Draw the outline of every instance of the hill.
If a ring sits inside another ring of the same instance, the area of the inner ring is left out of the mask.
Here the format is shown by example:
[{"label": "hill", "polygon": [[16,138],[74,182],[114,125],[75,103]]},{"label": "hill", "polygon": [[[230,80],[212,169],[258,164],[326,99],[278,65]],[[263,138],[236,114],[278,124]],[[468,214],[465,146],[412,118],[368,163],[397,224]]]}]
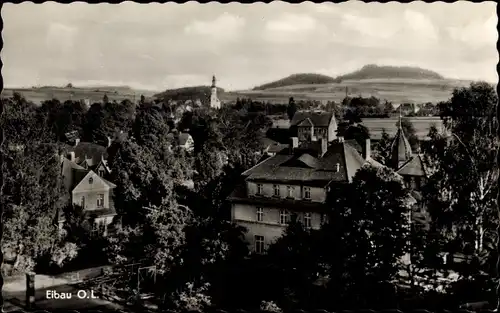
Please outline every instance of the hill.
[{"label": "hill", "polygon": [[443,76],[433,71],[416,67],[400,66],[381,66],[370,64],[371,65],[366,65],[360,69],[354,72],[347,74],[336,77],[339,81],[349,80],[379,79],[432,79],[437,80],[444,79]]},{"label": "hill", "polygon": [[[210,99],[211,91],[211,86],[193,86],[191,87],[186,87],[174,89],[169,89],[163,92],[154,95],[155,98],[165,98],[171,100],[178,101],[195,100],[200,99],[203,103]],[[225,92],[225,90],[221,88],[217,87],[217,91],[218,97],[223,96]]]},{"label": "hill", "polygon": [[224,102],[232,102],[239,98],[250,98],[256,101],[268,102],[279,104],[287,104],[290,97],[294,97],[296,101],[304,100],[305,101],[315,100],[325,103],[328,101],[342,102],[346,95],[353,97],[360,96],[365,97],[369,97],[373,96],[382,100],[386,100],[394,104],[409,103],[415,103],[420,104],[429,102],[434,103],[448,100],[451,96],[454,88],[468,86],[471,81],[466,81],[447,79],[383,79],[378,79],[350,80],[345,80],[339,83],[294,85],[263,90],[249,90],[234,92],[226,92],[224,96],[219,98]]},{"label": "hill", "polygon": [[328,76],[320,74],[306,73],[299,74],[294,74],[282,79],[253,88],[253,90],[263,90],[288,86],[295,85],[308,85],[321,84],[332,83],[336,81],[333,77]]},{"label": "hill", "polygon": [[5,88],[0,95],[3,97],[8,97],[12,96],[14,92],[18,92],[28,100],[38,104],[44,101],[56,98],[62,102],[69,100],[83,100],[87,99],[91,102],[97,102],[103,99],[104,95],[108,96],[109,100],[119,102],[125,99],[134,100],[138,100],[142,94],[147,97],[151,96],[156,92],[145,90],[134,89],[127,86],[96,86],[92,87],[88,86],[84,87],[78,86],[70,87],[42,86],[44,87],[20,88]]}]

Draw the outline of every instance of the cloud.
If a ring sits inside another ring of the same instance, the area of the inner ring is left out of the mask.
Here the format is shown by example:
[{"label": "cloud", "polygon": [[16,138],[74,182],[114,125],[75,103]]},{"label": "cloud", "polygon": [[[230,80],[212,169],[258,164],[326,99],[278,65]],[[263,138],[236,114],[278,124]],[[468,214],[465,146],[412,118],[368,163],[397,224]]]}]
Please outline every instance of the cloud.
[{"label": "cloud", "polygon": [[201,5],[192,1],[184,4],[152,4],[147,6],[127,1],[117,5],[74,3],[69,6],[53,2],[8,4],[2,7],[4,46],[0,54],[4,65],[1,72],[7,86],[30,86],[34,84],[58,84],[89,81],[123,82],[132,85],[157,86],[161,89],[210,83],[211,75],[215,72],[222,88],[243,89],[294,73],[320,71],[325,74],[334,75],[354,70],[368,63],[391,63],[416,65],[433,70],[445,69],[444,75],[468,78],[472,77],[497,78],[495,65],[498,61],[495,4],[489,3],[411,3],[366,4],[358,1],[335,4],[304,2],[300,4],[277,2],[270,4],[257,3],[252,5],[212,3]]},{"label": "cloud", "polygon": [[315,29],[317,25],[316,20],[310,16],[303,14],[284,13],[281,18],[269,21],[266,24],[266,29],[273,32],[297,32],[310,31]]},{"label": "cloud", "polygon": [[498,18],[496,14],[491,14],[489,18],[485,20],[472,20],[468,23],[462,26],[454,27],[448,27],[447,31],[451,38],[461,43],[466,45],[470,45],[478,47],[489,46],[496,44],[498,37],[498,33],[497,28]]},{"label": "cloud", "polygon": [[[432,21],[423,14],[419,12],[411,10],[405,10],[404,17],[407,23],[406,25],[412,30],[413,36],[417,36],[421,42],[423,41],[434,42],[438,41],[438,33]],[[415,37],[412,38],[415,40]]]},{"label": "cloud", "polygon": [[323,25],[319,24],[316,19],[306,14],[284,13],[279,18],[275,18],[266,22],[265,26],[264,39],[273,42],[281,42],[281,43],[302,41],[305,37],[314,31],[319,33],[325,30]]},{"label": "cloud", "polygon": [[193,34],[205,36],[210,36],[215,38],[220,39],[232,40],[237,38],[240,33],[240,30],[244,27],[246,23],[245,19],[239,16],[233,15],[228,13],[224,13],[218,17],[214,20],[210,21],[195,21],[191,23],[184,28],[185,33],[189,34]]},{"label": "cloud", "polygon": [[58,23],[50,23],[46,37],[46,44],[48,48],[61,53],[69,53],[74,46],[75,41],[78,31],[75,27],[73,27]]}]

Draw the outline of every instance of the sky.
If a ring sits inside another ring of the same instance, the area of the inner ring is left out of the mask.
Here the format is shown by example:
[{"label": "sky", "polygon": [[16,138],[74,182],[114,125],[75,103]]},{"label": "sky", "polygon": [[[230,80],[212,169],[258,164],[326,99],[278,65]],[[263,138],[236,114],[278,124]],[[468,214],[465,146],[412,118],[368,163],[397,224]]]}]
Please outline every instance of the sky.
[{"label": "sky", "polygon": [[217,78],[219,86],[228,90],[248,89],[296,73],[317,73],[335,76],[356,70],[367,64],[406,66],[417,66],[435,71],[448,78],[461,79],[484,80],[494,83],[498,81],[496,66],[498,62],[496,4],[492,2],[475,3],[460,1],[453,3],[437,2],[433,3],[413,2],[405,4],[393,2],[383,4],[348,1],[341,4],[304,2],[300,4],[290,4],[282,2],[247,4],[231,3],[139,4],[132,2],[117,4],[91,4],[83,3],[59,4],[54,2],[10,4],[4,4],[1,12],[4,23],[3,35],[4,45],[0,55],[4,64],[2,72],[5,87],[23,87],[51,85],[125,85],[140,89],[159,90],[199,85],[210,85],[213,73]]}]

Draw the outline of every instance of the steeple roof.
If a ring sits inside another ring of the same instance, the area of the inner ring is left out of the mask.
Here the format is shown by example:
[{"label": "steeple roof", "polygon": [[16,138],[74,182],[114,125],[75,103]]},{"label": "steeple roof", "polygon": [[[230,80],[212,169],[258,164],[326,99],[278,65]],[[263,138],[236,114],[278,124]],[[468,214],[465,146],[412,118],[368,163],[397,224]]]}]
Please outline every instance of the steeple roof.
[{"label": "steeple roof", "polygon": [[397,169],[412,157],[412,153],[411,146],[407,138],[404,133],[404,131],[401,125],[401,114],[399,120],[398,130],[395,137],[391,147],[391,157],[392,163],[394,168]]}]

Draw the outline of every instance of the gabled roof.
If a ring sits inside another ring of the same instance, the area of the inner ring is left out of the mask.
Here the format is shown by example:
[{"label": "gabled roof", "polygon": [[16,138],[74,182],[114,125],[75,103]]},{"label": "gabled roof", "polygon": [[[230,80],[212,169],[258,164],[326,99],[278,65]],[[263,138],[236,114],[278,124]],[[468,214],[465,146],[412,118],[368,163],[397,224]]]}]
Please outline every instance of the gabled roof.
[{"label": "gabled roof", "polygon": [[96,168],[98,168],[102,165],[106,170],[109,174],[111,171],[111,169],[109,167],[107,160],[106,160],[102,157],[100,161],[97,165]]},{"label": "gabled roof", "polygon": [[[317,157],[299,149],[292,154],[286,149],[272,157],[266,159],[243,173],[247,180],[294,182],[312,186],[327,186],[331,181],[340,182],[347,182],[351,180],[357,170],[362,167],[365,161],[353,147],[346,142],[334,142],[328,148],[325,154],[321,157]],[[339,171],[336,170],[339,163]]]},{"label": "gabled roof", "polygon": [[92,159],[95,165],[102,157],[107,158],[107,148],[101,145],[89,142],[80,142],[75,146],[67,146],[65,150],[68,152],[75,152],[75,158],[81,161],[85,160],[85,158]]},{"label": "gabled roof", "polygon": [[427,175],[425,169],[425,167],[420,155],[417,154],[412,157],[397,170],[397,173],[403,176],[421,176],[426,177]]},{"label": "gabled roof", "polygon": [[[90,170],[90,171],[87,172],[85,176],[80,179],[79,180],[76,184],[72,191],[72,192],[79,188],[88,189],[102,190],[103,189],[112,189],[116,187],[116,185],[112,183],[97,175],[97,174]],[[92,179],[92,184],[90,183],[89,179]]]},{"label": "gabled roof", "polygon": [[309,127],[314,126],[314,125],[310,118],[307,118],[305,119],[296,126],[303,127]]},{"label": "gabled roof", "polygon": [[283,150],[284,149],[288,149],[288,145],[286,144],[277,143],[270,146],[269,147],[268,152],[271,153],[277,153]]},{"label": "gabled roof", "polygon": [[330,112],[318,111],[297,111],[293,117],[291,122],[291,126],[297,126],[303,121],[308,118],[312,123],[316,127],[328,127],[334,115],[334,114]]}]

